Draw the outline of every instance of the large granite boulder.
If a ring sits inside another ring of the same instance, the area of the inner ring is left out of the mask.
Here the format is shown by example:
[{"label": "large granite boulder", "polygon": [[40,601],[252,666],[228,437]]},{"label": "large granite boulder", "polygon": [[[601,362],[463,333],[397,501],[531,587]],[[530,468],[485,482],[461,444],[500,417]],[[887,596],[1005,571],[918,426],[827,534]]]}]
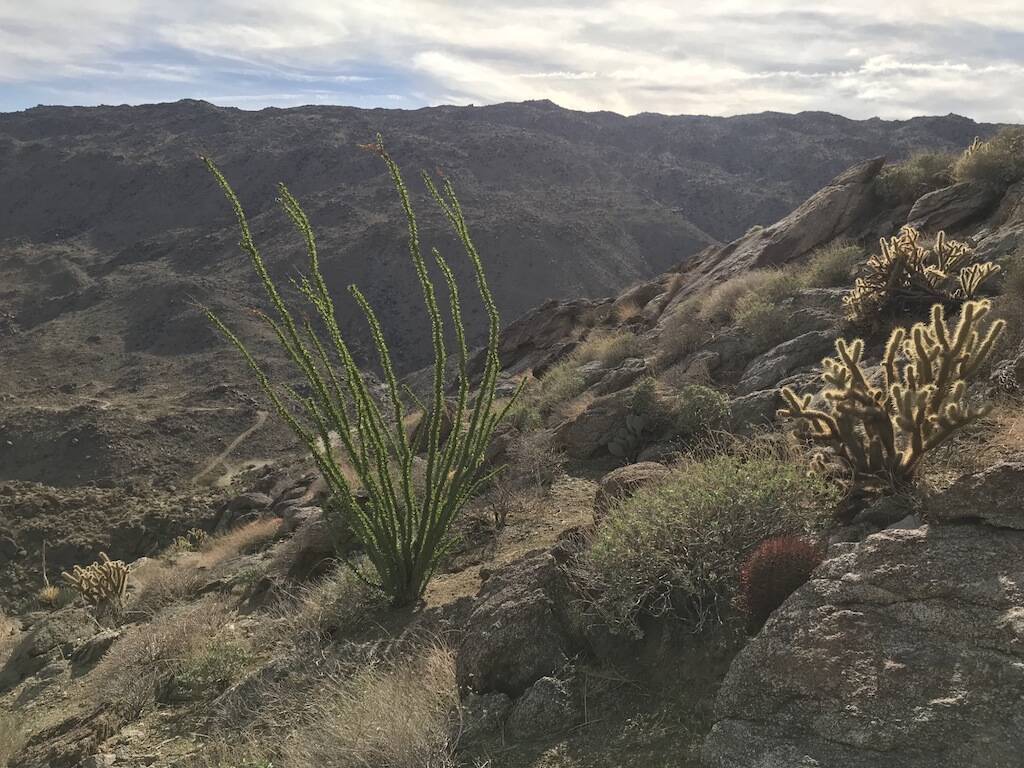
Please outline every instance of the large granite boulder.
[{"label": "large granite boulder", "polygon": [[933,768],[940,766],[1007,768],[1021,765],[1024,740],[1024,532],[977,525],[934,526],[878,532],[857,545],[838,545],[809,582],[792,595],[732,663],[715,703],[718,719],[702,748],[706,768],[832,768]]}]

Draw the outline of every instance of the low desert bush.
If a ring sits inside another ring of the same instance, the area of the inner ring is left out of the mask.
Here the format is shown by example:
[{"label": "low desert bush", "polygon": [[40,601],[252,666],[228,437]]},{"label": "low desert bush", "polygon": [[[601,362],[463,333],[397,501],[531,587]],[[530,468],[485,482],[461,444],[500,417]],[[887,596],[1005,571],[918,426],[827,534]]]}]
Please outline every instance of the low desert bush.
[{"label": "low desert bush", "polygon": [[728,397],[716,390],[699,384],[691,384],[681,388],[669,414],[672,435],[675,439],[690,442],[702,438],[709,433],[722,427],[728,420],[730,413]]},{"label": "low desert bush", "polygon": [[661,440],[682,444],[691,443],[723,425],[729,414],[728,399],[722,394],[706,386],[695,384],[685,385],[677,392],[666,392],[654,378],[646,377],[632,386],[629,409],[623,424],[611,434],[607,448],[613,456],[633,461],[646,445]]},{"label": "low desert bush", "polygon": [[562,408],[585,391],[585,380],[578,370],[580,364],[573,356],[553,366],[538,380],[527,385],[509,411],[508,418],[510,423],[521,430],[539,429],[559,414]]},{"label": "low desert bush", "polygon": [[531,483],[538,491],[550,485],[561,472],[566,462],[566,455],[556,446],[552,430],[537,430],[532,432],[521,433],[512,440],[508,449],[509,464],[508,472]]},{"label": "low desert bush", "polygon": [[859,246],[848,241],[837,240],[815,250],[807,261],[800,266],[796,274],[801,285],[808,288],[831,288],[849,286],[853,281],[855,271],[865,258],[864,250]]},{"label": "low desert bush", "polygon": [[275,621],[267,623],[267,631],[274,635],[276,643],[286,643],[301,648],[316,648],[336,638],[339,633],[357,630],[373,619],[375,609],[384,605],[379,593],[359,579],[349,567],[339,564],[320,580],[299,588],[291,599],[274,608]]},{"label": "low desert bush", "polygon": [[458,733],[459,694],[456,681],[454,653],[445,646],[433,645],[418,650],[412,656],[362,669],[352,677],[327,679],[319,688],[313,701],[303,702],[303,718],[309,721],[284,744],[281,768],[306,768],[310,766],[373,766],[377,768],[450,768]]},{"label": "low desert bush", "polygon": [[971,181],[980,183],[1001,191],[1010,185],[1024,178],[1024,127],[1014,126],[1005,128],[987,141],[976,140],[957,160],[953,168],[953,175],[957,181]]},{"label": "low desert bush", "polygon": [[251,649],[243,642],[229,640],[222,642],[212,642],[186,657],[174,675],[175,695],[191,700],[196,700],[214,697],[243,676],[244,672],[252,666],[254,656]]},{"label": "low desert bush", "polygon": [[785,599],[808,580],[812,572],[823,560],[825,550],[819,542],[798,536],[782,536],[768,539],[758,545],[743,564],[740,574],[740,587],[739,604],[749,619],[748,628],[754,632],[765,623],[771,613],[781,606]]},{"label": "low desert bush", "polygon": [[993,299],[993,317],[1006,320],[1006,330],[1000,340],[1000,345],[996,357],[1004,357],[1017,349],[1024,340],[1024,251],[1020,251],[1008,260],[1001,287],[1001,293]]},{"label": "low desert bush", "polygon": [[956,159],[952,154],[940,152],[918,152],[903,162],[886,166],[877,176],[876,187],[883,200],[891,204],[911,204],[923,195],[927,193],[948,185],[952,182],[953,166]]},{"label": "low desert bush", "polygon": [[774,457],[766,451],[743,455],[724,455],[688,460],[678,466],[664,481],[645,487],[612,509],[593,536],[590,548],[581,558],[578,571],[595,611],[614,629],[637,632],[640,613],[662,615],[670,612],[682,618],[693,631],[701,630],[708,622],[717,621],[736,597],[741,563],[758,543],[772,536],[808,534],[817,530],[828,520],[839,497],[838,489],[823,478],[808,475],[805,466]]},{"label": "low desert bush", "polygon": [[792,323],[793,312],[780,303],[765,298],[759,294],[751,293],[739,298],[734,311],[734,319],[737,326],[741,331],[750,354],[759,354],[767,351],[782,342],[797,335]]}]

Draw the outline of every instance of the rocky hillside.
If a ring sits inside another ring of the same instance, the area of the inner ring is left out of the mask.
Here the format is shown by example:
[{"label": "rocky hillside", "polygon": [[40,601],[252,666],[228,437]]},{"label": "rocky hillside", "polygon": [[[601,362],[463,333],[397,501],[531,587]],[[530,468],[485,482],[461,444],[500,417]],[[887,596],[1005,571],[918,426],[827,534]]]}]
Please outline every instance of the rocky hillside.
[{"label": "rocky hillside", "polygon": [[[336,292],[355,281],[379,310],[400,364],[407,370],[427,363],[429,353],[412,270],[408,268],[397,201],[378,162],[357,146],[381,132],[407,172],[440,172],[455,180],[506,322],[546,300],[604,295],[677,265],[705,248],[777,219],[849,164],[881,154],[896,159],[920,148],[957,149],[994,128],[954,116],[897,122],[852,120],[820,113],[719,118],[570,112],[547,102],[409,111],[321,107],[243,112],[196,101],[151,106],[86,108],[43,107],[0,116],[0,359],[0,476],[63,485],[139,477],[173,484],[191,479],[260,418],[257,409],[238,393],[248,379],[238,360],[195,309],[196,300],[224,309],[253,338],[262,338],[247,312],[257,287],[240,253],[230,211],[196,156],[212,155],[236,185],[276,274],[291,275],[302,247],[274,202],[275,183],[284,180],[305,204],[318,233],[326,278]],[[413,178],[426,242],[452,245]],[[260,461],[275,451],[279,436],[264,428],[244,443],[243,458]],[[342,320],[360,341],[363,324],[352,302],[341,302]],[[479,305],[466,307],[471,329],[482,328]]]},{"label": "rocky hillside", "polygon": [[[547,302],[509,325],[501,337],[499,394],[525,389],[487,451],[487,466],[504,469],[458,515],[449,547],[418,605],[394,609],[338,561],[360,562],[360,543],[329,514],[324,484],[302,455],[277,453],[260,468],[235,467],[222,488],[49,488],[26,482],[0,482],[0,563],[6,589],[0,634],[0,760],[10,768],[305,768],[310,765],[469,768],[702,768],[1017,766],[1024,742],[1018,705],[1024,695],[1024,520],[1019,501],[1024,473],[1024,143],[1017,132],[998,145],[1008,162],[966,155],[919,182],[912,164],[889,169],[872,157],[841,172],[779,221],[706,249],[681,266],[609,297]],[[123,561],[104,566],[123,577],[100,601],[86,588],[44,589],[60,570],[92,562],[103,552]],[[881,236],[896,265],[923,264],[910,278],[883,281],[874,311],[858,314],[851,298],[871,282]],[[813,425],[778,413],[787,403],[854,420],[845,441],[813,440]],[[917,324],[912,344],[887,344],[891,331]],[[859,455],[852,447],[870,428],[879,438]],[[846,367],[821,358],[846,351]],[[958,268],[986,273],[975,285]],[[938,385],[940,368],[961,378]],[[826,375],[839,394],[822,395]]]}]

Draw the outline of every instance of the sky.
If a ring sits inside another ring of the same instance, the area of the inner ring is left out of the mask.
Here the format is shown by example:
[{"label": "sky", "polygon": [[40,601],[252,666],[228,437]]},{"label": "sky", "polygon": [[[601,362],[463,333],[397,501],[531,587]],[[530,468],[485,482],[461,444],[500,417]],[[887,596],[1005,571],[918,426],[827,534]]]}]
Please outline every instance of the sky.
[{"label": "sky", "polygon": [[1024,0],[860,0],[853,2],[738,1],[554,0],[362,0],[0,0],[0,111],[14,111],[42,104],[137,104],[193,98],[245,109],[321,104],[398,108],[545,99],[570,109],[721,115],[774,111],[826,110],[855,118],[897,118],[953,112],[986,121],[1024,123]]}]

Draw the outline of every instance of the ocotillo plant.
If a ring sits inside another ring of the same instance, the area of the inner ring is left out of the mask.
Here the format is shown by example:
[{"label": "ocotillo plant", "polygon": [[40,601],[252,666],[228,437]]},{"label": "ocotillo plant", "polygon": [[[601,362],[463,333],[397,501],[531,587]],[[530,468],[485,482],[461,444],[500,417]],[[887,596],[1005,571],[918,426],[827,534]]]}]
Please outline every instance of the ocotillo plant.
[{"label": "ocotillo plant", "polygon": [[[439,190],[425,172],[423,182],[455,232],[473,268],[489,323],[485,365],[476,398],[471,403],[467,345],[456,280],[448,263],[435,247],[431,253],[447,284],[458,371],[456,403],[446,411],[445,380],[446,349],[443,318],[421,248],[416,217],[401,172],[378,136],[376,143],[367,146],[385,162],[407,220],[409,251],[430,323],[434,355],[433,396],[423,433],[426,455],[425,483],[419,491],[413,480],[413,460],[418,450],[404,428],[407,407],[377,315],[356,285],[347,288],[366,318],[384,376],[387,404],[381,408],[367,387],[338,325],[334,302],[321,273],[315,235],[304,210],[283,183],[278,200],[305,242],[309,273],[292,284],[310,304],[319,327],[306,316],[300,322],[276,286],[252,237],[243,208],[224,176],[210,158],[203,159],[234,209],[241,232],[241,242],[267,294],[273,313],[259,312],[302,377],[308,382],[310,395],[303,396],[286,384],[273,382],[247,345],[211,310],[206,315],[244,357],[276,411],[300,439],[321,472],[331,494],[327,513],[354,532],[377,577],[350,562],[357,575],[384,591],[396,606],[418,601],[449,545],[449,532],[456,515],[483,482],[482,464],[493,431],[512,403],[496,409],[495,387],[500,368],[498,356],[499,316],[459,202],[448,179]],[[366,497],[357,502],[356,489],[343,472],[343,460],[355,471]],[[446,440],[441,440],[442,420],[451,418],[452,429]]]},{"label": "ocotillo plant", "polygon": [[848,343],[841,339],[836,342],[837,356],[823,359],[823,378],[828,386],[821,393],[828,405],[826,410],[811,408],[812,395],[800,396],[787,386],[780,391],[788,405],[778,413],[782,416],[796,419],[809,429],[811,439],[830,450],[831,456],[847,468],[856,484],[897,490],[911,481],[924,454],[942,444],[958,429],[989,413],[991,405],[976,407],[966,402],[967,382],[977,374],[1005,326],[1005,320],[997,319],[985,330],[981,323],[992,307],[989,300],[965,302],[956,328],[947,327],[942,304],[933,305],[930,324],[918,323],[908,332],[904,327],[893,330],[882,359],[882,386],[873,386],[862,367],[864,343],[860,338]]}]

